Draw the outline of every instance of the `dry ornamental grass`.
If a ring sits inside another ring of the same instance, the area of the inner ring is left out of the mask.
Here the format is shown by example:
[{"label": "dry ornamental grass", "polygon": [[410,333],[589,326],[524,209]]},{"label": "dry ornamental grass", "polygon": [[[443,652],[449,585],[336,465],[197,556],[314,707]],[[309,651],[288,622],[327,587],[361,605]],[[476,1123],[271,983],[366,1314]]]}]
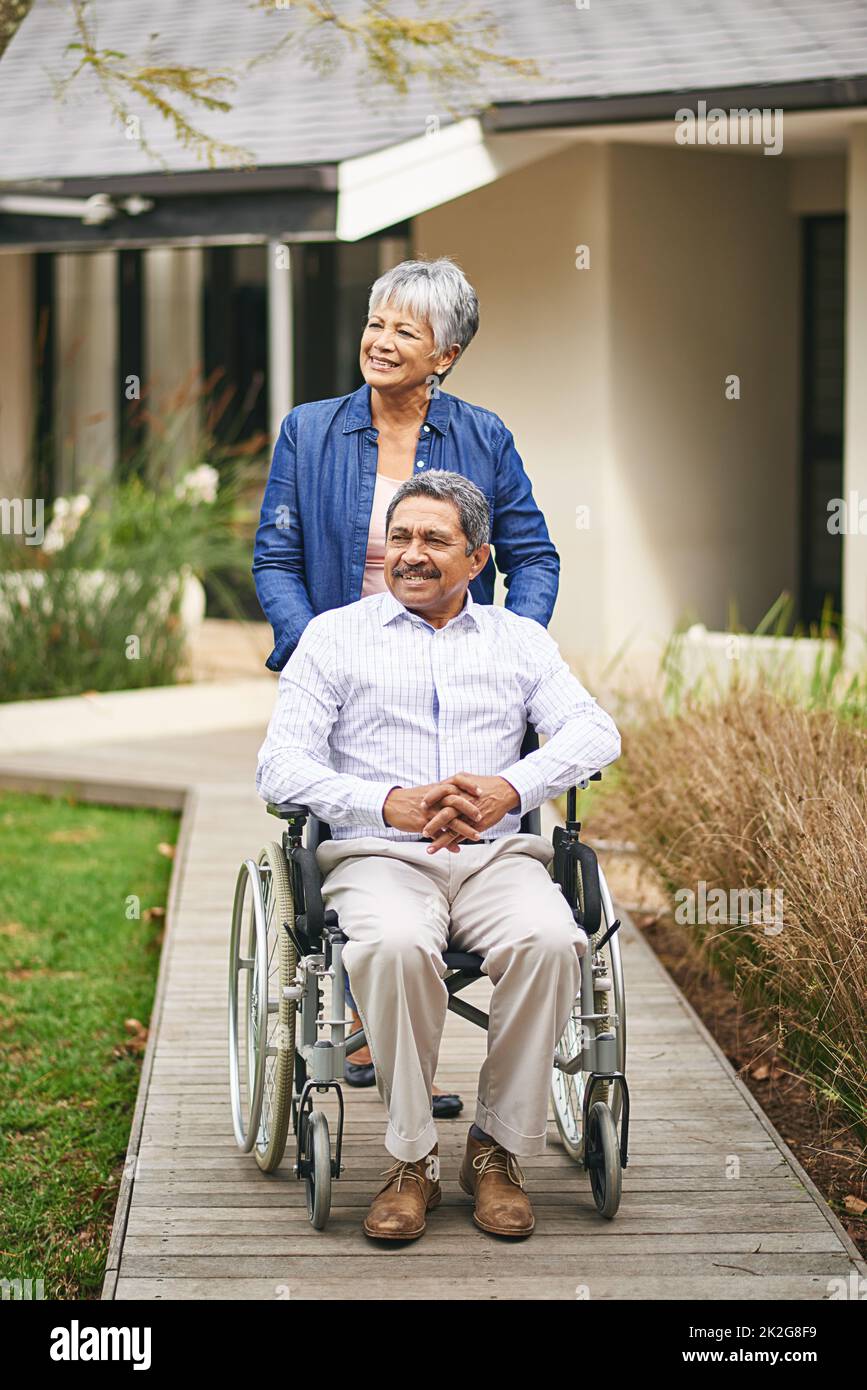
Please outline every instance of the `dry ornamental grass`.
[{"label": "dry ornamental grass", "polygon": [[701,880],[709,903],[714,889],[723,889],[728,903],[743,904],[742,889],[764,890],[775,906],[775,918],[729,910],[725,916],[697,912],[682,926],[700,942],[707,959],[729,978],[743,1001],[774,1013],[781,1047],[827,1101],[844,1106],[856,1131],[867,1134],[867,728],[826,709],[806,709],[763,690],[733,693],[714,705],[686,703],[676,716],[652,716],[624,740],[624,757],[616,793],[616,820],[677,901],[701,901]]}]

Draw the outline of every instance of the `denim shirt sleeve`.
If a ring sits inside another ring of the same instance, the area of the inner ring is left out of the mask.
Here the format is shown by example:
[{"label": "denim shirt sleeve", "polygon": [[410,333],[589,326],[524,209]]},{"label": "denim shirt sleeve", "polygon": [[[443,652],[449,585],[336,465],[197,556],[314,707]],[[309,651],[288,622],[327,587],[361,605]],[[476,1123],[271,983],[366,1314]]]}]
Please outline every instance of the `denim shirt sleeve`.
[{"label": "denim shirt sleeve", "polygon": [[543,515],[533,499],[531,485],[509,429],[503,424],[503,434],[496,453],[496,495],[491,539],[496,567],[504,574],[507,593],[505,607],[520,616],[532,618],[546,628],[554,610],[559,584],[559,555],[550,538]]},{"label": "denim shirt sleeve", "polygon": [[303,542],[297,503],[294,424],[291,411],[283,420],[275,446],[268,480],[264,494],[255,540],[252,570],[259,603],[273,629],[275,645],[265,664],[269,670],[281,671],[314,613],[306,583]]}]

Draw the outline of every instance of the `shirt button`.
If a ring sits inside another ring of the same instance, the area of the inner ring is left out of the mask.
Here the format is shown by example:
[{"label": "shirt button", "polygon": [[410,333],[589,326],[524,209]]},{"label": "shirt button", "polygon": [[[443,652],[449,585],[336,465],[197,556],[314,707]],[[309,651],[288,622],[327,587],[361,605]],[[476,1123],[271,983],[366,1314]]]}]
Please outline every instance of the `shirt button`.
[{"label": "shirt button", "polygon": [[418,470],[424,467],[424,461],[420,459],[417,460],[415,465]]},{"label": "shirt button", "polygon": [[430,426],[426,424],[423,426],[424,432],[429,432],[430,430]]}]

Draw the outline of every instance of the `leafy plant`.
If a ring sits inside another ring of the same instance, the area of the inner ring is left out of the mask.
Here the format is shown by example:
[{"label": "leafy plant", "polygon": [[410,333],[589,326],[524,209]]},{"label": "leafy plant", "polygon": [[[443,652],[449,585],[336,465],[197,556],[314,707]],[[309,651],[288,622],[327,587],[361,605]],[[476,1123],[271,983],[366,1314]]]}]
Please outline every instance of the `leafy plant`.
[{"label": "leafy plant", "polygon": [[240,583],[250,583],[250,543],[238,516],[247,475],[246,463],[224,467],[222,479],[210,465],[199,465],[178,482],[153,485],[136,474],[120,483],[104,479],[91,494],[72,499],[58,498],[42,546],[21,545],[12,538],[2,538],[3,579],[0,583],[0,688],[4,700],[72,694],[88,690],[117,690],[175,683],[183,674],[186,638],[181,614],[185,580],[190,576],[209,581],[231,613],[243,618],[236,591]]}]

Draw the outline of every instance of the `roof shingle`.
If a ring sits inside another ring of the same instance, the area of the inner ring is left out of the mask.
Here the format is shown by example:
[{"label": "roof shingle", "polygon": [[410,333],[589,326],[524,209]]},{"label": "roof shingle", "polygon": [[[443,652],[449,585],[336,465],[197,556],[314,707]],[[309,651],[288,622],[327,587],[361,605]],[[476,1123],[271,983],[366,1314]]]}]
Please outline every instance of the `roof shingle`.
[{"label": "roof shingle", "polygon": [[[867,75],[867,8],[862,0],[666,0],[609,0],[582,11],[570,0],[499,0],[495,10],[505,54],[535,57],[544,74],[541,79],[498,78],[487,91],[488,100],[518,101],[684,91]],[[431,114],[449,119],[441,101],[421,82],[403,99],[365,74],[358,57],[349,51],[328,78],[321,76],[291,47],[275,60],[250,69],[233,94],[231,112],[189,111],[194,123],[213,137],[251,150],[259,167],[335,162],[421,135]],[[0,179],[9,181],[137,174],[161,169],[122,131],[92,75],[79,75],[62,104],[53,96],[51,79],[67,75],[75,58],[65,50],[73,35],[69,8],[52,0],[38,0],[0,62]],[[140,57],[200,65],[212,71],[234,66],[263,50],[290,19],[287,11],[257,11],[236,0],[134,0],[95,0],[99,44]],[[176,171],[205,170],[208,165],[177,143],[170,126],[146,107],[141,114],[145,136]],[[432,0],[426,14],[437,13]]]}]

